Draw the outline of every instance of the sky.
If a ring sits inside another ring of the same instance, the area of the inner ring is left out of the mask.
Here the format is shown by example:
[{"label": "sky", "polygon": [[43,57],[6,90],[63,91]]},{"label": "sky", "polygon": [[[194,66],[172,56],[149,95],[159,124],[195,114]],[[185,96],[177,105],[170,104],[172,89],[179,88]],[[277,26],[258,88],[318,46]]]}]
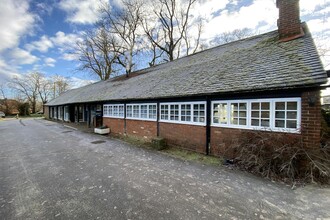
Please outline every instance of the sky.
[{"label": "sky", "polygon": [[[100,4],[109,0],[0,0],[0,84],[9,81],[12,77],[34,72],[40,72],[50,77],[56,74],[61,76],[68,77],[75,87],[84,85],[95,79],[88,73],[77,71],[78,63],[72,52],[72,47],[81,36],[82,32],[91,28],[98,19],[97,12]],[[224,32],[231,31],[235,29],[250,28],[256,33],[263,33],[277,29],[278,10],[275,5],[276,0],[200,0],[192,11],[192,15],[200,15],[205,18],[203,29],[202,39],[207,42]],[[301,21],[306,21],[317,45],[321,48],[320,53],[328,51],[323,62],[325,69],[330,69],[330,0],[300,0]],[[110,5],[120,7],[121,0],[110,0]]]}]

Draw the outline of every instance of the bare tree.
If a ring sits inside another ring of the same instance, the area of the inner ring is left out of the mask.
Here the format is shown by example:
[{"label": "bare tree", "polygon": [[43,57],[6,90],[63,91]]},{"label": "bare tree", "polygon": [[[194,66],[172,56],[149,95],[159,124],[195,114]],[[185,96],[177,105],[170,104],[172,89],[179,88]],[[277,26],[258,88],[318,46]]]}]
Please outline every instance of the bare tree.
[{"label": "bare tree", "polygon": [[45,77],[46,76],[40,74],[38,79],[36,79],[37,89],[38,93],[42,103],[43,104],[47,103],[49,98],[50,98],[51,92],[51,81]]},{"label": "bare tree", "polygon": [[103,25],[93,32],[92,31],[86,32],[83,41],[77,42],[77,51],[81,65],[79,69],[82,70],[88,70],[94,75],[98,76],[100,80],[105,80],[109,79],[112,74],[114,74],[115,70],[114,66],[117,59],[119,55],[115,48],[116,42],[113,36],[109,33],[107,31]]},{"label": "bare tree", "polygon": [[[203,27],[203,24],[202,19],[198,19],[200,20],[197,23],[197,38],[193,37],[188,34],[188,29],[186,29],[183,33],[183,37],[185,44],[186,55],[192,54],[196,53],[199,49],[202,49],[202,47],[200,43],[200,39]],[[192,42],[193,40],[193,44]]]},{"label": "bare tree", "polygon": [[117,40],[115,45],[116,51],[120,54],[117,57],[117,61],[120,65],[124,67],[126,72],[127,77],[132,71],[133,65],[134,67],[133,56],[138,52],[137,43],[138,39],[140,36],[139,31],[139,27],[141,27],[143,3],[139,0],[123,0],[122,3],[122,7],[116,10],[112,10],[108,4],[103,5],[101,11],[104,17],[103,21],[104,25],[107,29]]},{"label": "bare tree", "polygon": [[188,39],[187,36],[189,25],[190,11],[194,4],[198,0],[187,0],[186,2],[177,0],[158,0],[159,4],[155,4],[154,14],[156,15],[156,20],[151,21],[156,25],[150,25],[150,22],[145,18],[144,25],[144,29],[147,36],[149,40],[152,44],[156,45],[159,50],[164,52],[167,57],[166,61],[172,61],[180,56],[181,44],[184,38]]},{"label": "bare tree", "polygon": [[53,98],[57,97],[58,96],[62,93],[66,91],[70,88],[70,83],[67,78],[64,77],[56,74],[56,75],[53,76],[51,82],[51,91]]},{"label": "bare tree", "polygon": [[4,112],[6,115],[10,114],[12,106],[8,100],[7,96],[5,91],[6,91],[7,88],[5,84],[0,84],[0,94],[2,98],[0,100],[0,110]]},{"label": "bare tree", "polygon": [[11,83],[11,87],[19,93],[23,95],[30,104],[32,109],[32,113],[36,113],[36,107],[39,93],[38,91],[39,81],[42,76],[40,75],[42,74],[35,72],[37,73],[31,73],[23,76],[22,78],[14,77]]},{"label": "bare tree", "polygon": [[211,41],[211,45],[214,46],[228,43],[234,41],[243,39],[251,36],[255,34],[254,33],[252,30],[253,29],[246,28],[242,28],[244,29],[236,29],[232,31],[221,33],[223,34],[218,35],[215,39]]}]

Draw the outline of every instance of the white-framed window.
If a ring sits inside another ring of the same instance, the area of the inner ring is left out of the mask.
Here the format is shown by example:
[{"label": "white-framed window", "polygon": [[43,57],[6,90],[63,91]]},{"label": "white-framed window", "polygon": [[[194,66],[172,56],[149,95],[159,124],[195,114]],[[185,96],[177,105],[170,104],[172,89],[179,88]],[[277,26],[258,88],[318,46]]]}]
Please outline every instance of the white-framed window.
[{"label": "white-framed window", "polygon": [[296,129],[298,126],[298,103],[293,101],[276,101],[274,106],[275,110],[275,128],[292,129]]},{"label": "white-framed window", "polygon": [[63,116],[62,118],[63,114],[63,107],[61,106],[59,107],[58,108],[58,118],[59,120],[63,120]]},{"label": "white-framed window", "polygon": [[126,118],[128,119],[147,120],[156,121],[157,119],[157,104],[155,103],[145,103],[141,104],[127,104],[126,107]]},{"label": "white-framed window", "polygon": [[58,119],[58,115],[57,112],[58,107],[56,107],[58,106],[54,107],[54,119]]},{"label": "white-framed window", "polygon": [[124,104],[106,104],[104,105],[103,106],[103,115],[104,117],[119,118],[124,118]]},{"label": "white-framed window", "polygon": [[70,117],[69,112],[69,106],[64,106],[64,121],[69,121],[69,115]]},{"label": "white-framed window", "polygon": [[202,125],[206,125],[206,102],[184,102],[180,103],[176,102],[172,102],[170,103],[161,103],[160,106],[160,121],[163,122],[170,122],[186,124]]},{"label": "white-framed window", "polygon": [[230,100],[212,101],[211,105],[212,109],[211,126],[228,127],[248,129],[260,129],[276,131],[291,132],[299,132],[301,120],[301,98],[274,98],[272,99],[258,99],[236,100]]},{"label": "white-framed window", "polygon": [[160,120],[168,120],[169,118],[169,105],[160,105],[161,112],[160,113]]}]

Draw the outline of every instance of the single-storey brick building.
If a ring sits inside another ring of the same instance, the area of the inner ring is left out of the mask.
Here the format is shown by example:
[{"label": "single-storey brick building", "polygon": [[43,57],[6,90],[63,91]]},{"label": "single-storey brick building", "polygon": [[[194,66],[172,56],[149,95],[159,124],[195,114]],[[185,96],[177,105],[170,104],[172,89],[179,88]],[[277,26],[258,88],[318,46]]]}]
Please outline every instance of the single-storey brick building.
[{"label": "single-storey brick building", "polygon": [[299,0],[278,0],[276,5],[279,9],[278,30],[222,45],[170,62],[135,72],[128,77],[122,76],[99,82],[66,92],[48,103],[44,110],[47,118],[73,122],[85,122],[88,126],[106,125],[111,129],[111,133],[136,136],[148,139],[156,137],[164,137],[167,143],[202,153],[217,155],[222,155],[234,139],[239,139],[242,131],[247,130],[260,130],[260,132],[289,132],[301,136],[306,146],[318,146],[320,142],[320,92],[322,85],[327,82],[327,76],[319,57],[311,35],[306,24],[299,21]]}]

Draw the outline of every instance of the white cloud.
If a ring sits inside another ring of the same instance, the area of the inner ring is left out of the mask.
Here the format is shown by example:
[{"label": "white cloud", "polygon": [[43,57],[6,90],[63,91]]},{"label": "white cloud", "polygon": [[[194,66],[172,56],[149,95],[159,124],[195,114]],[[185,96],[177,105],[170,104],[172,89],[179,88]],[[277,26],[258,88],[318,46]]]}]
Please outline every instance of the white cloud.
[{"label": "white cloud", "polygon": [[81,87],[95,82],[94,80],[90,80],[82,79],[75,77],[71,77],[69,81],[70,81],[70,84],[72,89]]},{"label": "white cloud", "polygon": [[191,14],[195,15],[199,15],[206,19],[212,19],[213,15],[212,14],[220,10],[223,10],[230,1],[228,0],[203,0],[205,1],[197,2],[196,3],[195,7],[191,10]]},{"label": "white cloud", "polygon": [[18,76],[20,75],[17,70],[16,67],[12,66],[13,65],[8,65],[4,60],[0,58],[0,81],[1,83],[5,82],[9,82],[14,76]]},{"label": "white cloud", "polygon": [[39,58],[33,55],[28,51],[18,48],[16,48],[12,50],[11,49],[10,56],[12,58],[11,63],[18,65],[28,64],[32,64],[38,61],[39,59]]},{"label": "white cloud", "polygon": [[205,26],[204,32],[202,37],[205,39],[209,38],[213,38],[217,35],[223,32],[227,32],[231,31],[235,29],[240,29],[247,28],[256,29],[261,23],[265,24],[261,27],[260,26],[258,31],[261,32],[267,31],[276,27],[276,23],[278,15],[278,11],[275,4],[273,0],[256,0],[250,5],[241,7],[239,11],[234,12],[230,12],[227,10],[222,11],[219,16],[215,17],[207,22]]},{"label": "white cloud", "polygon": [[35,41],[30,43],[25,46],[26,49],[30,51],[37,50],[41,52],[47,52],[49,48],[52,48],[54,46],[52,42],[48,37],[44,35],[44,36],[41,37],[39,41]]},{"label": "white cloud", "polygon": [[64,47],[75,45],[76,43],[80,38],[80,36],[76,34],[65,34],[64,32],[60,31],[58,31],[55,35],[55,36],[50,38],[53,43],[57,46]]},{"label": "white cloud", "polygon": [[99,1],[91,0],[61,0],[59,4],[59,8],[63,10],[68,14],[67,21],[72,23],[85,24],[90,24],[95,23],[98,19],[98,11],[102,3],[107,3],[107,1],[105,0],[97,0]]},{"label": "white cloud", "polygon": [[34,24],[37,18],[37,17],[32,14],[28,11],[29,7],[28,0],[1,0],[0,9],[1,13],[0,14],[0,28],[1,32],[0,37],[0,52],[6,49],[16,47],[19,43],[20,39],[25,35],[32,32]]},{"label": "white cloud", "polygon": [[4,60],[0,59],[0,66],[1,68],[6,67],[6,62]]},{"label": "white cloud", "polygon": [[327,30],[330,30],[330,17],[326,18],[328,19],[313,19],[308,21],[307,23],[309,28],[311,32],[316,33],[321,33]]},{"label": "white cloud", "polygon": [[329,0],[300,0],[300,7],[301,15],[309,14],[314,12],[317,6],[321,6],[325,5],[325,4],[330,2]]},{"label": "white cloud", "polygon": [[61,58],[64,60],[69,61],[75,61],[79,59],[77,58],[79,58],[77,54],[69,53],[64,53]]},{"label": "white cloud", "polygon": [[47,66],[54,67],[56,62],[56,60],[52,58],[48,57],[44,59],[45,65]]}]

